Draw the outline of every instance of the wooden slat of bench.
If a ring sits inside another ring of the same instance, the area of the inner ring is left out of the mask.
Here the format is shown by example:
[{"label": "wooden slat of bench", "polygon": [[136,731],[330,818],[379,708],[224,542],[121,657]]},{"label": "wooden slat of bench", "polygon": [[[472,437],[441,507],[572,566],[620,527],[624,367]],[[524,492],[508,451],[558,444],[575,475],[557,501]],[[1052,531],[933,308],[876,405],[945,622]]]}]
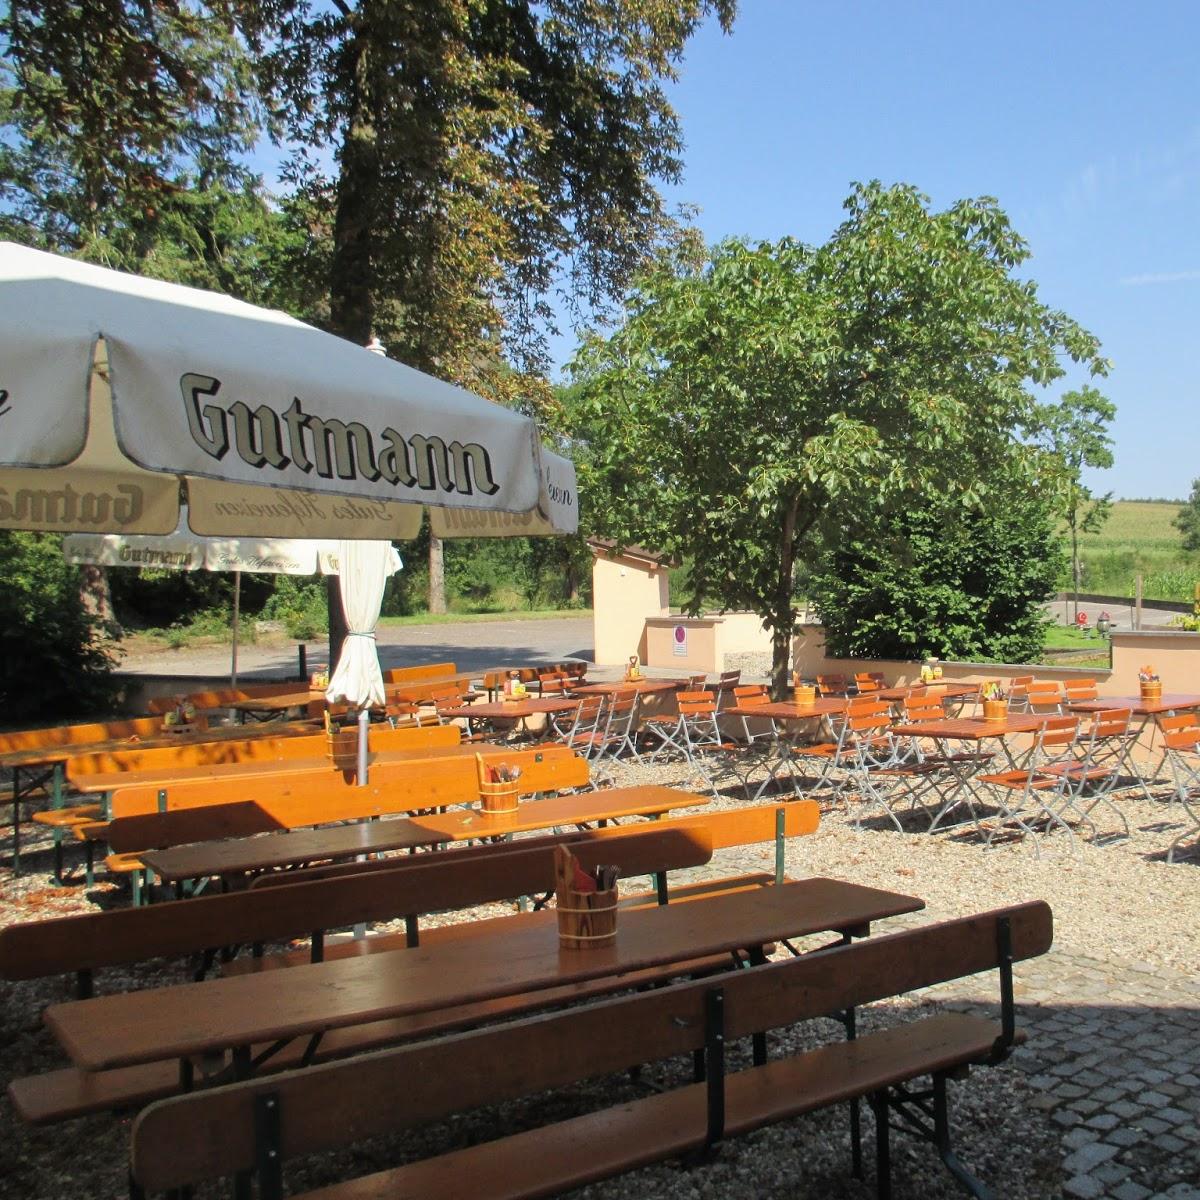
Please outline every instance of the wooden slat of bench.
[{"label": "wooden slat of bench", "polygon": [[[183,743],[177,746],[134,747],[100,754],[92,753],[74,755],[67,760],[67,773],[75,790],[112,791],[117,788],[139,786],[153,788],[192,781],[213,782],[227,775],[269,773],[273,767],[283,771],[297,769],[293,764],[305,759],[324,768],[328,766],[326,733],[307,725],[288,727],[294,731],[287,735],[228,737],[221,740]],[[461,741],[460,731],[450,725],[400,728],[372,727],[369,743],[372,754],[456,747]]]},{"label": "wooden slat of bench", "polygon": [[[308,1200],[456,1200],[468,1191],[492,1200],[529,1200],[553,1195],[704,1147],[707,1117],[705,1084],[694,1084],[304,1194]],[[837,1043],[726,1076],[726,1134],[731,1137],[930,1073],[974,1062],[986,1056],[1000,1030],[995,1022],[955,1013],[923,1019],[844,1043]]]},{"label": "wooden slat of bench", "polygon": [[60,726],[0,733],[0,754],[29,750],[50,749],[138,736],[160,731],[163,722],[156,716],[117,721]]},{"label": "wooden slat of bench", "polygon": [[[273,777],[249,783],[239,779],[188,783],[166,788],[166,809],[197,807],[251,799],[289,828],[465,803],[478,796],[477,769],[473,757],[376,762],[371,768],[369,784],[357,787],[351,771],[322,770],[311,773]],[[562,746],[511,752],[504,760],[521,766],[520,788],[524,794],[586,785],[589,780],[586,761]],[[159,787],[152,786],[121,788],[112,793],[111,810],[114,817],[159,811]],[[444,727],[398,731],[394,733],[427,734]]]},{"label": "wooden slat of bench", "polygon": [[[253,1098],[269,1091],[279,1096],[284,1115],[280,1150],[285,1158],[444,1118],[450,1114],[699,1049],[704,1043],[706,997],[711,985],[701,980],[492,1028],[356,1058],[351,1065],[334,1064],[162,1102],[143,1112],[134,1128],[133,1176],[149,1190],[159,1190],[254,1167]],[[722,979],[726,1041],[997,967],[999,959],[997,921],[1009,919],[1014,961],[1045,953],[1053,939],[1050,909],[1040,901],[905,931],[731,974]]]},{"label": "wooden slat of bench", "polygon": [[[188,954],[233,943],[271,942],[306,935],[316,929],[337,928],[416,913],[458,908],[550,889],[553,885],[553,853],[550,848],[528,851],[516,846],[500,848],[504,853],[414,866],[393,879],[387,876],[352,876],[337,880],[303,883],[265,893],[249,891],[13,925],[0,930],[0,977],[15,980]],[[630,839],[601,851],[592,847],[579,853],[586,866],[611,859],[631,874],[698,865],[711,858],[711,841],[699,830],[660,831],[649,825],[642,840]]]},{"label": "wooden slat of bench", "polygon": [[[776,812],[781,808],[784,813],[783,837],[788,838],[807,835],[815,831],[819,822],[819,805],[811,799],[712,812],[682,817],[663,817],[656,823],[659,829],[682,829],[703,828],[711,839],[714,850],[768,841],[776,835]],[[399,869],[412,858],[401,856],[394,856],[360,863],[332,864],[261,876],[251,886],[255,889],[284,885],[290,881],[326,878]],[[599,841],[627,836],[628,827],[613,826],[523,840],[522,845],[552,845],[565,841]],[[445,852],[458,854],[474,852],[467,847]],[[706,798],[697,796],[696,804],[704,803]]]}]

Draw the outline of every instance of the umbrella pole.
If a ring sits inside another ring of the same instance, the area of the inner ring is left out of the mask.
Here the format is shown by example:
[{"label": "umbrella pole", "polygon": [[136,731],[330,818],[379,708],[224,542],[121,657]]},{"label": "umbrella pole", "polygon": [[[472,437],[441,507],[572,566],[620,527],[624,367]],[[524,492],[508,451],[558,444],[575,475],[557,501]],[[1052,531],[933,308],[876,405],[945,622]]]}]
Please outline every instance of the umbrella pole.
[{"label": "umbrella pole", "polygon": [[234,570],[234,583],[232,629],[231,668],[231,687],[235,689],[237,685],[240,595],[240,570]]}]

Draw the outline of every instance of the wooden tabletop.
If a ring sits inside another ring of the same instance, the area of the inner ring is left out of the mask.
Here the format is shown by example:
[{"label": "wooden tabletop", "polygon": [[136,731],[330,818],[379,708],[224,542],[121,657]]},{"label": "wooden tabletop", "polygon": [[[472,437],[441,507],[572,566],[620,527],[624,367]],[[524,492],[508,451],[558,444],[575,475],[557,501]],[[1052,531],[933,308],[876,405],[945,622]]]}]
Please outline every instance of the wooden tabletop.
[{"label": "wooden tabletop", "polygon": [[590,684],[571,688],[572,692],[577,695],[590,694],[605,694],[628,693],[646,694],[669,691],[687,686],[688,681],[684,679],[669,679],[643,678],[635,681],[621,680]]},{"label": "wooden tabletop", "polygon": [[997,721],[957,718],[897,725],[890,730],[895,736],[924,737],[936,739],[980,741],[990,737],[1003,737],[1014,734],[1033,733],[1041,729],[1047,717],[1029,714],[1009,714],[1005,719]]},{"label": "wooden tabletop", "polygon": [[0,768],[24,767],[61,762],[76,756],[117,752],[134,749],[149,749],[274,737],[310,736],[319,730],[311,723],[290,723],[286,725],[275,724],[263,727],[239,725],[214,727],[189,733],[177,734],[166,733],[103,741],[33,748],[0,754]]},{"label": "wooden tabletop", "polygon": [[975,694],[979,689],[979,684],[934,681],[928,684],[921,683],[885,688],[872,693],[866,693],[887,701],[901,700],[910,695],[933,695],[950,698]]},{"label": "wooden tabletop", "polygon": [[420,848],[438,844],[640,816],[654,817],[675,809],[706,805],[710,797],[655,785],[642,785],[522,802],[514,814],[491,815],[472,809],[415,817],[396,818],[329,828],[275,832],[253,837],[198,843],[147,852],[139,857],[166,881],[236,875],[312,862],[344,860],[361,854]]},{"label": "wooden tabletop", "polygon": [[719,715],[724,716],[756,717],[779,720],[806,720],[828,715],[844,713],[848,709],[849,701],[846,697],[828,697],[800,703],[792,701],[774,702],[757,705],[737,705],[721,710]]},{"label": "wooden tabletop", "polygon": [[525,914],[494,922],[491,936],[291,967],[282,983],[275,971],[113,995],[48,1007],[45,1021],[77,1066],[98,1069],[171,1059],[294,1037],[420,1012],[434,1012],[465,1004],[599,978],[829,930],[859,930],[876,920],[923,908],[918,898],[829,879],[816,878],[682,903],[621,911],[615,946],[581,951],[560,951],[554,912]]},{"label": "wooden tabletop", "polygon": [[1200,707],[1200,694],[1165,693],[1154,701],[1145,700],[1140,696],[1106,696],[1091,700],[1070,702],[1065,706],[1073,712],[1090,713],[1119,709],[1127,709],[1139,715],[1150,715]]},{"label": "wooden tabletop", "polygon": [[548,714],[566,712],[579,706],[579,700],[562,697],[528,697],[512,701],[488,702],[471,704],[455,710],[455,714],[470,719],[477,718],[523,718],[538,714]]}]

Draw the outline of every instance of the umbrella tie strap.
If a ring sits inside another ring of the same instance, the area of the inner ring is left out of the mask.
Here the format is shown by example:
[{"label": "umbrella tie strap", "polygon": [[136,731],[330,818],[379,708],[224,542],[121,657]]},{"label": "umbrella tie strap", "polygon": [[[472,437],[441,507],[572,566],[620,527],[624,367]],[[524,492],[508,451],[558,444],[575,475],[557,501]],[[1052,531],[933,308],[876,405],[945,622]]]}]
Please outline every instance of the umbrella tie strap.
[{"label": "umbrella tie strap", "polygon": [[369,632],[363,632],[349,631],[344,635],[347,637],[362,637],[374,640],[377,634],[373,631]]}]

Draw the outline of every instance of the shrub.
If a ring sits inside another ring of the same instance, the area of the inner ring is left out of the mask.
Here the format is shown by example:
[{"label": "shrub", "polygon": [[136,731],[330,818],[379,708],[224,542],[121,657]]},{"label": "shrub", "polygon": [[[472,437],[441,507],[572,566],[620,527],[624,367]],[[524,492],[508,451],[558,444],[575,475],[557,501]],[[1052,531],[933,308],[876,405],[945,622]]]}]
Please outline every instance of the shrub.
[{"label": "shrub", "polygon": [[5,665],[0,677],[0,700],[4,725],[17,726],[37,720],[89,716],[111,711],[118,688],[111,674],[114,662],[109,633],[102,621],[86,612],[80,599],[80,572],[62,561],[61,535],[0,532],[0,577],[5,581],[0,591],[0,659]]}]

